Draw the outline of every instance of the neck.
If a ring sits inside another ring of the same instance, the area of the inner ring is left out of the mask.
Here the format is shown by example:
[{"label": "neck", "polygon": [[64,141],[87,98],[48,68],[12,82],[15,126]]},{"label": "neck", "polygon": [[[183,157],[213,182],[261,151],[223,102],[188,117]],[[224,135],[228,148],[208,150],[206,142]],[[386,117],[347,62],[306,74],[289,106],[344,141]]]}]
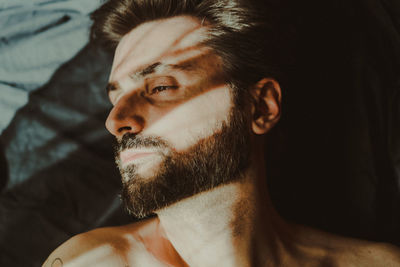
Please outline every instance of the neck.
[{"label": "neck", "polygon": [[189,266],[277,266],[285,254],[285,244],[290,236],[290,227],[280,218],[271,205],[267,192],[264,167],[260,159],[248,169],[243,178],[238,181],[230,183],[196,195],[186,199],[157,212],[161,225],[166,235],[176,250]]}]

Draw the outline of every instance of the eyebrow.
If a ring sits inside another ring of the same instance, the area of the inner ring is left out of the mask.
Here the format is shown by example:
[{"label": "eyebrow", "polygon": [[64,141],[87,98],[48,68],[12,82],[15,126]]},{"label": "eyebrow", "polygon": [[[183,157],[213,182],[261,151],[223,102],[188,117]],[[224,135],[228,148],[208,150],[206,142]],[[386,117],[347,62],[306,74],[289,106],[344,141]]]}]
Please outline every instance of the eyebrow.
[{"label": "eyebrow", "polygon": [[[167,67],[172,69],[176,69],[185,71],[189,71],[194,69],[194,65],[190,62],[186,62],[179,64],[165,64],[160,62],[156,62],[148,66],[143,69],[130,74],[129,75],[130,78],[134,80],[138,80],[142,79],[148,75],[154,73],[158,68],[163,67]],[[117,90],[120,88],[117,82],[111,82],[107,84],[106,89],[107,95],[112,91]]]},{"label": "eyebrow", "polygon": [[155,72],[157,68],[158,68],[161,66],[166,66],[160,62],[156,62],[156,63],[150,65],[139,71],[134,72],[129,75],[130,78],[136,80],[143,78],[146,76]]}]

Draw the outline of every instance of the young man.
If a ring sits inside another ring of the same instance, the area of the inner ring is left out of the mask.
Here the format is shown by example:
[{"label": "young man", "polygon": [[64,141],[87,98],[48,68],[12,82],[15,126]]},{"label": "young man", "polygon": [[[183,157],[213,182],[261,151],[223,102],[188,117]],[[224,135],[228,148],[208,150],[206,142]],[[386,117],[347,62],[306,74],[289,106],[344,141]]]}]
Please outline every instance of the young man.
[{"label": "young man", "polygon": [[286,222],[274,210],[268,196],[264,158],[264,135],[278,122],[281,112],[281,90],[279,82],[282,66],[278,33],[279,18],[265,1],[185,1],[162,0],[158,1],[112,0],[103,5],[94,15],[93,37],[116,45],[115,55],[107,89],[113,106],[105,125],[116,138],[116,160],[121,173],[123,186],[122,197],[129,212],[140,218],[156,215],[131,225],[99,229],[73,237],[54,251],[43,266],[292,266],[400,266],[400,251],[393,246],[340,237]]}]

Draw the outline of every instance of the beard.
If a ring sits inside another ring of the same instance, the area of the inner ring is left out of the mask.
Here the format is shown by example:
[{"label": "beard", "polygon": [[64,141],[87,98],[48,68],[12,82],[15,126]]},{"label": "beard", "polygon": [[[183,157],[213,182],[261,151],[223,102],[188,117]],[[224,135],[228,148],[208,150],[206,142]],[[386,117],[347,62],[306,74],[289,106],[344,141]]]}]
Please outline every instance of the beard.
[{"label": "beard", "polygon": [[[115,145],[115,151],[116,161],[122,177],[122,187],[121,198],[126,209],[130,214],[138,218],[143,218],[151,215],[155,212],[188,197],[240,179],[243,172],[249,165],[250,145],[250,130],[244,115],[237,107],[233,107],[227,123],[223,122],[219,130],[210,136],[199,141],[188,149],[182,152],[177,152],[165,141],[157,137],[141,137],[132,133],[125,134],[121,140]],[[123,150],[131,148],[145,148],[143,147],[163,150],[170,152],[163,155],[163,161],[153,176],[145,178],[139,174],[137,166],[133,164],[123,167],[120,161],[119,155]]]}]

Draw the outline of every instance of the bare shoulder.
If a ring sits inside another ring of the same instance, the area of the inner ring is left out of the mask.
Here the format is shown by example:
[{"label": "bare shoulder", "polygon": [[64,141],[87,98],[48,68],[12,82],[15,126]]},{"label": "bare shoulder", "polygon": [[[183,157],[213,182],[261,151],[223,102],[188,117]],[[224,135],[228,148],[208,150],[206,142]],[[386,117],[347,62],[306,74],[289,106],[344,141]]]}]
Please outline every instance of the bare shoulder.
[{"label": "bare shoulder", "polygon": [[388,243],[381,243],[364,240],[353,238],[339,236],[335,236],[333,240],[331,248],[336,259],[338,260],[339,266],[357,266],[392,267],[396,266],[400,267],[400,248]]},{"label": "bare shoulder", "polygon": [[324,266],[332,266],[361,267],[365,266],[384,267],[400,267],[400,248],[387,243],[380,243],[364,240],[336,235],[308,227],[301,226],[297,228],[301,233],[301,242],[306,245],[307,248],[312,248],[316,251],[320,251],[320,262],[324,262]]},{"label": "bare shoulder", "polygon": [[347,259],[351,259],[355,266],[359,266],[394,267],[400,267],[400,248],[390,244],[386,243],[379,243],[364,241],[358,241],[353,241],[352,246],[349,246],[345,254]]},{"label": "bare shoulder", "polygon": [[116,229],[110,228],[101,228],[77,235],[69,239],[51,253],[43,265],[43,267],[51,267],[72,266],[76,267],[85,266],[127,266],[121,254],[121,250],[126,244],[126,240],[116,233]]},{"label": "bare shoulder", "polygon": [[91,266],[106,267],[113,266],[118,267],[137,266],[133,262],[134,254],[145,255],[146,250],[139,240],[135,238],[135,233],[141,229],[147,222],[141,222],[117,227],[100,228],[74,236],[60,246],[51,253],[43,265],[43,267],[76,267]]}]

